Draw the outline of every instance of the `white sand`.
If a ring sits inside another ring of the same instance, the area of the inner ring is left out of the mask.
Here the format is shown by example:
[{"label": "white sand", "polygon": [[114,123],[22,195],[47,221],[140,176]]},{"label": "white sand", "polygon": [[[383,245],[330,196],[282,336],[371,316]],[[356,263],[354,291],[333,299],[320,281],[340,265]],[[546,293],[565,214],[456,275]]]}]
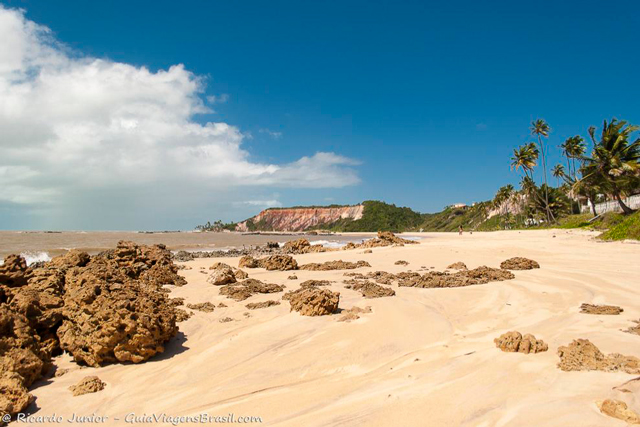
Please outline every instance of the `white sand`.
[{"label": "white sand", "polygon": [[[237,266],[237,259],[202,259],[187,263],[194,268],[183,272],[189,284],[172,292],[172,297],[185,297],[187,303],[224,302],[229,308],[218,308],[212,313],[198,312],[189,320],[180,324],[181,335],[169,345],[165,354],[145,364],[78,369],[66,356],[57,359],[58,366],[76,369],[33,390],[39,409],[34,416],[109,415],[108,425],[125,425],[125,414],[209,415],[261,416],[264,425],[310,426],[344,425],[497,426],[623,426],[623,422],[600,414],[595,402],[608,397],[611,388],[635,377],[624,373],[584,372],[563,372],[558,369],[556,349],[578,338],[588,338],[605,353],[616,352],[640,357],[640,336],[621,332],[640,318],[640,245],[596,242],[592,233],[560,230],[550,231],[476,233],[460,237],[455,233],[426,233],[421,244],[395,248],[376,248],[371,255],[359,250],[295,256],[302,263],[341,259],[348,261],[367,260],[374,266],[357,272],[380,270],[394,273],[424,266],[443,270],[454,261],[463,261],[471,268],[481,265],[496,267],[507,257],[524,256],[540,262],[540,270],[515,271],[516,280],[453,289],[418,289],[394,286],[396,297],[366,300],[357,292],[343,288],[343,271],[325,272],[297,271],[298,281],[286,280],[292,272],[267,272],[261,269],[247,270],[251,277],[296,288],[301,281],[314,278],[336,280],[331,289],[341,292],[340,308],[370,305],[374,311],[351,323],[336,322],[338,315],[310,318],[289,312],[289,303],[254,311],[245,319],[245,303],[280,298],[282,294],[256,296],[239,303],[218,295],[218,288],[206,283],[198,268],[220,260]],[[500,352],[492,339],[509,330],[531,333],[549,344],[549,352],[527,355]],[[109,385],[102,392],[74,398],[68,388],[87,375],[97,375]],[[579,306],[584,303],[620,305],[625,311],[617,317],[579,314]],[[218,319],[229,316],[238,321],[221,324]],[[399,259],[408,260],[409,266],[393,265]]]}]

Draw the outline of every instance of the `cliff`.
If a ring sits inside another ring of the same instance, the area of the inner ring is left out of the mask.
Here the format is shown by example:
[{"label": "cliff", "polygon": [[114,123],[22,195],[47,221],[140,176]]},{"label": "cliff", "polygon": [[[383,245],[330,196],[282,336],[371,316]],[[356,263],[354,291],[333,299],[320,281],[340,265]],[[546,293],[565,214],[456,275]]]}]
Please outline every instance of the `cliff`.
[{"label": "cliff", "polygon": [[236,225],[236,231],[241,231],[243,232],[256,230],[265,231],[302,231],[311,228],[335,223],[341,220],[358,220],[362,218],[364,210],[364,205],[334,207],[309,207],[274,209],[268,209],[261,212],[259,214]]}]

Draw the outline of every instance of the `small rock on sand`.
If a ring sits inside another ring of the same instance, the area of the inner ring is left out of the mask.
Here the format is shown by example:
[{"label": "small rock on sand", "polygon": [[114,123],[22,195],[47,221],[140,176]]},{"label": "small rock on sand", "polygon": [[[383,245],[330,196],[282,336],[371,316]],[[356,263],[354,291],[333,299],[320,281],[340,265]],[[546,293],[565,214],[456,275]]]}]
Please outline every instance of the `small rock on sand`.
[{"label": "small rock on sand", "polygon": [[627,404],[623,401],[610,399],[607,399],[602,402],[599,405],[601,413],[602,413],[611,417],[619,419],[629,424],[640,424],[640,415],[628,408]]},{"label": "small rock on sand", "polygon": [[[464,270],[468,270],[468,269],[465,263],[461,262],[456,262],[452,264],[450,264],[447,268],[447,269]],[[425,268],[427,267],[422,267]]]},{"label": "small rock on sand", "polygon": [[91,393],[95,393],[104,389],[107,384],[102,381],[96,376],[90,376],[83,378],[80,382],[73,386],[69,387],[69,390],[73,392],[73,396],[78,396]]},{"label": "small rock on sand", "polygon": [[250,303],[245,305],[246,308],[252,310],[266,308],[273,306],[280,305],[280,301],[271,300],[266,301],[254,303]]},{"label": "small rock on sand", "polygon": [[616,306],[604,305],[595,305],[583,303],[580,308],[582,313],[588,314],[603,315],[618,315],[624,311],[621,307]]},{"label": "small rock on sand", "polygon": [[548,350],[548,345],[541,340],[536,339],[534,335],[528,334],[523,335],[515,330],[511,332],[508,332],[502,335],[498,338],[494,339],[496,346],[505,352],[516,352],[528,354],[533,353],[543,352]]},{"label": "small rock on sand", "polygon": [[540,268],[539,263],[533,260],[521,257],[513,257],[502,262],[500,266],[501,269],[510,270],[527,270]]},{"label": "small rock on sand", "polygon": [[399,260],[394,263],[396,265],[408,265],[409,263],[407,261],[403,260]]},{"label": "small rock on sand", "polygon": [[559,368],[564,371],[588,371],[595,370],[609,372],[613,372],[622,371],[631,374],[640,374],[640,359],[633,356],[626,356],[616,353],[605,355],[592,343],[586,339],[577,339],[567,346],[562,346],[558,348],[558,354],[560,357]]},{"label": "small rock on sand", "polygon": [[215,305],[209,302],[203,302],[205,303],[191,304],[187,304],[187,308],[208,313],[213,312],[215,309]]},{"label": "small rock on sand", "polygon": [[372,311],[370,306],[366,306],[365,308],[362,308],[355,306],[350,309],[342,311],[342,316],[336,321],[341,322],[348,322],[359,319],[359,314],[371,313]]},{"label": "small rock on sand", "polygon": [[298,290],[290,292],[284,295],[282,299],[289,300],[291,307],[291,311],[297,311],[304,316],[318,316],[331,314],[337,312],[340,297],[340,293],[331,291],[327,289],[315,288],[302,288]]}]

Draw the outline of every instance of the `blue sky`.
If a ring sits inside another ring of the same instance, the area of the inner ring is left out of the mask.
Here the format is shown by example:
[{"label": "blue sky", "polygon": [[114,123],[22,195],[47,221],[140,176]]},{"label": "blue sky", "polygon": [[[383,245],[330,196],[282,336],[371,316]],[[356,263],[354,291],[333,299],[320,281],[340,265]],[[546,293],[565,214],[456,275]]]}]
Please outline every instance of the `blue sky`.
[{"label": "blue sky", "polygon": [[[529,122],[541,116],[551,125],[551,166],[559,161],[555,148],[568,136],[584,134],[590,125],[600,126],[603,119],[615,117],[640,124],[638,58],[640,2],[615,1],[615,7],[594,1],[533,2],[406,2],[354,1],[298,2],[112,1],[105,3],[78,1],[45,2],[4,0],[5,8],[23,8],[25,19],[49,28],[71,57],[100,58],[157,72],[178,64],[203,80],[200,96],[211,111],[192,115],[196,123],[221,122],[238,128],[250,163],[287,165],[318,152],[331,153],[351,160],[331,173],[352,174],[344,185],[297,185],[281,180],[268,185],[246,186],[240,190],[202,189],[195,204],[186,196],[179,209],[164,209],[140,197],[128,205],[132,212],[126,216],[114,212],[88,220],[80,214],[93,211],[96,198],[109,206],[119,203],[119,189],[97,186],[91,196],[81,198],[72,213],[18,201],[0,204],[1,228],[142,228],[189,228],[204,219],[240,220],[261,210],[260,201],[288,205],[349,203],[375,199],[406,206],[422,212],[437,211],[449,203],[488,200],[502,184],[519,182],[519,177],[508,168],[511,151],[517,145],[529,141]],[[245,193],[248,200],[235,200],[229,193]]]}]

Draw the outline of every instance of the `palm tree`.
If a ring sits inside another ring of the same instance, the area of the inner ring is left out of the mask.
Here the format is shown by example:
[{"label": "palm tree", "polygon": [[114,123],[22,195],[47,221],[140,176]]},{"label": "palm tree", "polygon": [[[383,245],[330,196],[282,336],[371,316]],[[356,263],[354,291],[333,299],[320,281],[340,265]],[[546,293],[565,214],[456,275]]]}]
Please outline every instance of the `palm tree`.
[{"label": "palm tree", "polygon": [[565,170],[563,165],[559,164],[552,169],[552,174],[557,180],[557,187],[560,187],[559,181],[560,179],[561,178],[565,176]]},{"label": "palm tree", "polygon": [[609,124],[605,119],[600,140],[596,142],[594,126],[589,128],[589,134],[594,144],[592,156],[584,159],[584,166],[582,167],[583,179],[592,182],[597,182],[603,190],[611,194],[620,206],[624,214],[629,214],[635,211],[623,203],[622,196],[640,188],[640,138],[630,143],[631,136],[635,131],[640,130],[640,126],[628,125],[626,121],[617,121],[614,117]]},{"label": "palm tree", "polygon": [[542,140],[542,137],[548,138],[549,133],[550,129],[547,123],[542,119],[537,119],[536,121],[532,122],[531,133],[537,136],[539,146],[542,157],[542,161],[543,173],[545,188],[544,194],[545,198],[547,218],[548,222],[551,222],[553,217],[551,210],[548,204],[549,200],[548,196],[547,177],[546,154],[546,147]]},{"label": "palm tree", "polygon": [[567,165],[570,174],[574,180],[577,180],[577,176],[576,159],[581,159],[586,151],[586,147],[584,143],[584,139],[580,136],[575,136],[567,139],[560,147],[562,150],[563,155],[567,158]]},{"label": "palm tree", "polygon": [[533,170],[537,164],[539,153],[537,146],[532,141],[531,143],[525,144],[513,150],[513,155],[511,159],[511,167],[517,171],[521,168],[527,177],[532,176]]}]

